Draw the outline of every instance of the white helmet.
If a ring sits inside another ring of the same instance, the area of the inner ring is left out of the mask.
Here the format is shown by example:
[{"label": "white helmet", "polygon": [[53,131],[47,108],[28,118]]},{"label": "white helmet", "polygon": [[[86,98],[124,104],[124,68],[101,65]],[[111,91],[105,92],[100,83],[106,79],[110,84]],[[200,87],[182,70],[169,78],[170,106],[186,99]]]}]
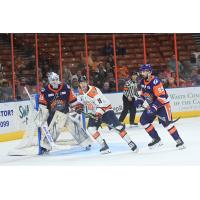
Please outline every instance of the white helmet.
[{"label": "white helmet", "polygon": [[48,80],[50,84],[51,84],[54,89],[58,89],[59,84],[61,83],[59,77],[59,75],[53,72],[49,72],[51,73],[48,73]]}]

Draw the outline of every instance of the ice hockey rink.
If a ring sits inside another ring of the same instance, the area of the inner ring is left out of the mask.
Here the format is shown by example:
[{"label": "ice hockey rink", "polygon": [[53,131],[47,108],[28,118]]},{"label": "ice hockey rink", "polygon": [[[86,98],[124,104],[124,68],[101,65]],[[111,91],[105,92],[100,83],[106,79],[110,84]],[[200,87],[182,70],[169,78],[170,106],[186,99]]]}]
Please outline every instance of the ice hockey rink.
[{"label": "ice hockey rink", "polygon": [[164,145],[152,150],[148,149],[147,145],[151,140],[142,127],[127,127],[127,130],[131,137],[139,147],[139,153],[133,153],[125,142],[120,138],[118,134],[105,128],[102,129],[103,136],[109,145],[111,150],[111,154],[101,155],[99,152],[99,147],[97,143],[93,143],[91,150],[87,151],[81,148],[76,146],[69,149],[64,149],[55,151],[47,155],[40,156],[36,155],[32,156],[7,156],[8,152],[17,145],[20,141],[0,142],[0,165],[9,165],[13,166],[22,165],[26,166],[29,165],[33,166],[38,165],[44,165],[59,166],[63,165],[72,166],[93,166],[98,165],[110,166],[117,165],[121,166],[134,165],[200,165],[200,133],[199,129],[200,125],[200,117],[196,117],[194,118],[189,118],[181,119],[175,124],[186,145],[186,149],[182,150],[177,150],[174,142],[166,130],[156,122],[154,124],[158,132],[162,139]]}]

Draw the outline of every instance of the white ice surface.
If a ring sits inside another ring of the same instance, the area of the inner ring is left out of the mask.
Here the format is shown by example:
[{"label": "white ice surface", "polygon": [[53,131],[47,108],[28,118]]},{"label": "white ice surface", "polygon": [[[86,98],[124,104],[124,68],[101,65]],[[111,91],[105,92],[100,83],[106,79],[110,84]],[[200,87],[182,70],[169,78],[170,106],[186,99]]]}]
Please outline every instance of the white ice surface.
[{"label": "white ice surface", "polygon": [[147,148],[147,144],[151,141],[151,139],[142,127],[135,127],[133,128],[127,127],[127,131],[133,140],[139,147],[139,153],[133,153],[124,141],[120,138],[118,134],[113,131],[110,131],[106,128],[102,130],[102,135],[106,140],[111,149],[112,153],[104,155],[99,154],[99,147],[97,143],[94,143],[90,151],[83,151],[81,147],[76,147],[70,150],[61,150],[45,156],[8,156],[7,153],[17,145],[19,141],[15,141],[0,143],[0,165],[24,165],[22,166],[31,165],[49,165],[53,166],[57,165],[80,166],[88,165],[86,166],[102,165],[107,166],[120,165],[200,165],[200,117],[195,118],[181,119],[175,124],[178,130],[180,135],[184,141],[187,149],[181,150],[176,150],[175,143],[167,131],[162,126],[157,123],[154,123],[156,129],[161,137],[164,144],[162,147],[151,150]]}]

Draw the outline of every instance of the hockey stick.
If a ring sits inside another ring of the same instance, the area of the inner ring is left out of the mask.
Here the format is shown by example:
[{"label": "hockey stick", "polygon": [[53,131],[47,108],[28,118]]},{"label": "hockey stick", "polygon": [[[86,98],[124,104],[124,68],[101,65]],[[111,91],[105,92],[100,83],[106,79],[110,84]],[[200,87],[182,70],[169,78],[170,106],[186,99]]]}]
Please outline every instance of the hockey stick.
[{"label": "hockey stick", "polygon": [[[162,116],[156,115],[159,119],[165,122],[167,121],[164,116],[163,118]],[[169,120],[169,124],[171,124],[177,122],[180,118],[179,116],[177,119],[170,121]],[[140,106],[146,110],[149,110],[144,106]]]},{"label": "hockey stick", "polygon": [[[57,147],[57,146],[54,142],[50,132],[49,132],[47,123],[43,124],[45,125],[41,125],[41,129],[42,129],[49,143],[52,148]],[[31,105],[34,111],[35,107],[34,104],[31,98],[31,96],[27,88],[25,86],[24,89],[28,96],[30,100],[31,104]],[[35,119],[38,117],[34,116]],[[36,122],[35,123],[37,126]]]},{"label": "hockey stick", "polygon": [[[96,118],[93,114],[84,112],[81,112],[86,115],[84,116],[88,116],[86,117],[94,119],[96,120]],[[110,125],[106,123],[105,123],[108,127],[109,129],[113,129],[117,131],[120,131],[112,125]],[[100,127],[102,128],[101,125]]]}]

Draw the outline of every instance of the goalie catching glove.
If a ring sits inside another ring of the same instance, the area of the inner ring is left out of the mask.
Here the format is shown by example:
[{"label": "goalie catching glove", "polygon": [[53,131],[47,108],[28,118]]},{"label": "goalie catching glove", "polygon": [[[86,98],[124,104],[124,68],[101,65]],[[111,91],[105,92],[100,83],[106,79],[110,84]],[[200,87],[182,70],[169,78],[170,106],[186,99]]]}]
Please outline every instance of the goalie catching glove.
[{"label": "goalie catching glove", "polygon": [[102,114],[98,112],[94,115],[93,114],[89,114],[87,115],[95,120],[95,123],[99,123],[102,119]]},{"label": "goalie catching glove", "polygon": [[75,112],[79,114],[81,114],[82,113],[84,109],[84,105],[79,103],[80,104],[75,105],[74,108]]}]

